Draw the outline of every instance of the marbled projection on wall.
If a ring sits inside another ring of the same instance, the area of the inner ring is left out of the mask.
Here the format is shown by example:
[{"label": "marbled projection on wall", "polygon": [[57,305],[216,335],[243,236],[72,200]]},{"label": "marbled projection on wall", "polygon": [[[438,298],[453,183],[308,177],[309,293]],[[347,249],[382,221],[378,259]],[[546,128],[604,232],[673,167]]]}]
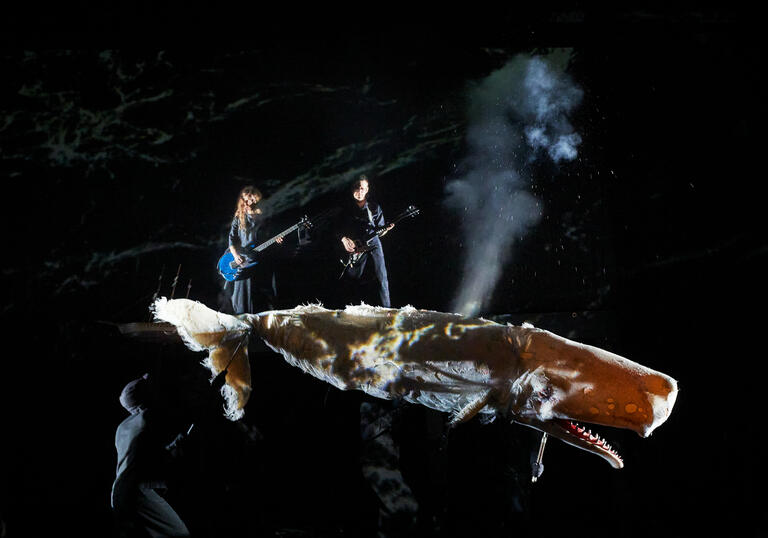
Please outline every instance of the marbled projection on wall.
[{"label": "marbled projection on wall", "polygon": [[[271,306],[279,310],[320,303],[329,310],[345,308],[336,220],[354,178],[367,174],[373,196],[390,219],[412,204],[420,210],[383,237],[393,307],[466,314],[502,324],[529,324],[630,359],[678,380],[677,402],[664,427],[642,440],[631,431],[611,432],[611,442],[627,463],[620,471],[552,441],[543,456],[547,471],[532,485],[531,476],[541,437],[536,431],[503,421],[472,420],[450,429],[448,415],[406,402],[379,404],[362,392],[339,390],[290,366],[257,340],[248,346],[252,393],[240,421],[226,421],[219,406],[203,426],[195,457],[187,459],[172,500],[197,536],[545,536],[575,524],[623,535],[639,535],[666,522],[676,536],[701,512],[736,528],[765,518],[753,495],[762,479],[756,464],[738,458],[760,441],[749,417],[756,415],[764,361],[749,343],[767,258],[754,161],[759,154],[757,47],[745,15],[731,10],[649,10],[576,8],[550,13],[530,11],[420,22],[381,23],[347,32],[277,35],[290,26],[284,20],[268,38],[235,46],[56,46],[10,43],[0,51],[0,173],[6,187],[3,205],[2,325],[9,345],[1,390],[0,536],[108,536],[115,529],[109,494],[115,475],[115,428],[127,415],[117,399],[124,384],[147,371],[167,380],[208,383],[210,374],[172,332],[141,338],[120,330],[128,324],[150,322],[154,296],[192,299],[215,311],[230,312],[229,289],[217,271],[240,188],[255,183],[275,234],[307,216],[314,224],[300,245],[294,232],[271,249],[277,294]],[[194,399],[169,381],[168,394],[185,405]],[[56,27],[50,14],[42,28]]]}]

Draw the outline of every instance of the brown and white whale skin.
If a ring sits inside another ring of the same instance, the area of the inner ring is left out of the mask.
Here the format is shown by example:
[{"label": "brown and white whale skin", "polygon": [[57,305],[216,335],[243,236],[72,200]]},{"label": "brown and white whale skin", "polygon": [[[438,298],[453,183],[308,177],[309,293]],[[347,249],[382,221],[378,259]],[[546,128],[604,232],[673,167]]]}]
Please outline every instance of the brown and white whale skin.
[{"label": "brown and white whale skin", "polygon": [[237,396],[233,419],[242,414],[250,388],[250,373],[242,370],[247,364],[244,335],[248,327],[290,364],[343,390],[357,389],[383,399],[399,398],[452,414],[454,425],[480,414],[503,418],[533,427],[606,459],[617,469],[624,465],[619,455],[602,439],[579,424],[589,423],[633,430],[645,438],[668,418],[677,396],[677,382],[669,376],[599,348],[575,342],[529,325],[503,325],[488,320],[407,307],[396,309],[359,305],[333,311],[314,304],[235,317],[213,311],[199,303],[182,299],[167,301],[159,299],[154,308],[158,318],[175,324],[191,348],[210,350],[209,365],[214,373],[222,370],[229,357],[235,357],[239,373],[227,376],[227,385]]}]

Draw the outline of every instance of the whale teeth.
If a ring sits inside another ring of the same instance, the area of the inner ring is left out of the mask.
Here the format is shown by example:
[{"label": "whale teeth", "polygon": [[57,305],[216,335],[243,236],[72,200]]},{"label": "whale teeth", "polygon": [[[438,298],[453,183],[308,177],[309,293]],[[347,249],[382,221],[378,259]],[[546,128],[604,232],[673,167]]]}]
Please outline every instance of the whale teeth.
[{"label": "whale teeth", "polygon": [[571,421],[563,421],[563,426],[567,432],[577,436],[581,439],[588,442],[592,445],[610,454],[622,463],[624,462],[620,456],[605,439],[601,438],[598,433],[593,433],[592,430]]}]

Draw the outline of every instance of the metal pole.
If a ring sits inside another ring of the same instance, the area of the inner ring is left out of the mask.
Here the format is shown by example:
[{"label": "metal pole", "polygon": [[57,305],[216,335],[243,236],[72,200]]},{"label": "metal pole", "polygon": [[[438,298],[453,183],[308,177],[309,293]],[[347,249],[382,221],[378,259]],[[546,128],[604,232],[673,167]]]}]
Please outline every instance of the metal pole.
[{"label": "metal pole", "polygon": [[537,457],[536,462],[532,466],[532,482],[535,483],[539,477],[543,474],[544,467],[542,463],[543,455],[546,442],[548,435],[545,431],[542,436]]},{"label": "metal pole", "polygon": [[170,298],[173,299],[174,297],[176,286],[177,285],[181,267],[181,264],[179,264],[176,275],[174,278],[172,285],[171,296]]},{"label": "metal pole", "polygon": [[[150,305],[153,305],[158,297],[161,289],[164,270],[164,265],[162,265],[160,273],[158,279],[158,285],[156,290],[154,293],[150,302]],[[149,321],[152,321],[152,315],[150,311],[149,317]]]}]

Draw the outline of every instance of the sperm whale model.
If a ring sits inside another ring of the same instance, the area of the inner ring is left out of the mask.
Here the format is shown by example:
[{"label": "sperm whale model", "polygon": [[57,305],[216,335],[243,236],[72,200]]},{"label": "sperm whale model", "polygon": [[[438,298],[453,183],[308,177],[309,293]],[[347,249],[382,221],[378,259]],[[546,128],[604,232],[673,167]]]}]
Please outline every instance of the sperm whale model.
[{"label": "sperm whale model", "polygon": [[524,424],[605,459],[615,468],[623,468],[623,459],[606,441],[580,424],[585,423],[629,429],[646,438],[669,417],[678,394],[676,379],[599,348],[575,342],[529,325],[504,325],[483,319],[406,307],[397,309],[360,305],[332,311],[316,305],[234,316],[213,311],[200,303],[184,299],[168,300],[160,297],[153,306],[156,319],[173,323],[189,349],[210,352],[204,363],[216,374],[226,369],[227,414],[232,420],[242,417],[251,389],[251,375],[247,353],[248,336],[253,332],[290,364],[342,390],[357,389],[382,399],[401,399],[451,414],[451,426],[468,420],[477,415]]}]

